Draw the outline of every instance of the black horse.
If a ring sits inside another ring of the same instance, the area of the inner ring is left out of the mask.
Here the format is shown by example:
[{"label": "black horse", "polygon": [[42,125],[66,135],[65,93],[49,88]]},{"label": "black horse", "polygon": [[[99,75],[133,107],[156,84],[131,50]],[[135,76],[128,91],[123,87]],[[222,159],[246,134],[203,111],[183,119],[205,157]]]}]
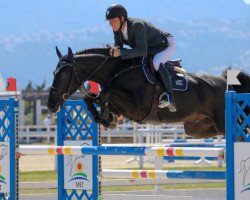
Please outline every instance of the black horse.
[{"label": "black horse", "polygon": [[[103,90],[99,96],[95,98],[88,95],[83,98],[87,104],[88,108],[94,116],[95,121],[100,122],[106,126],[112,125],[113,121],[117,122],[115,116],[123,115],[131,120],[142,123],[148,123],[155,124],[173,122],[183,122],[186,134],[199,138],[206,138],[218,135],[225,135],[225,102],[226,80],[226,75],[218,76],[214,76],[206,74],[194,74],[188,73],[185,75],[188,80],[188,86],[186,91],[174,91],[174,95],[176,102],[177,112],[171,112],[167,109],[158,108],[158,100],[163,90],[159,83],[153,84],[147,79],[140,63],[133,59],[123,60],[119,58],[113,58],[109,57],[109,48],[89,49],[73,54],[69,47],[67,55],[63,56],[57,48],[57,53],[59,58],[59,62],[54,73],[54,78],[52,88],[51,86],[48,102],[49,111],[56,112],[66,99],[74,93],[78,89],[82,90],[82,83],[87,80],[92,80],[103,86]],[[239,72],[241,73],[237,76],[242,85],[231,88],[240,93],[250,92],[250,75],[244,72]],[[99,115],[92,103],[98,102],[108,113]]]}]

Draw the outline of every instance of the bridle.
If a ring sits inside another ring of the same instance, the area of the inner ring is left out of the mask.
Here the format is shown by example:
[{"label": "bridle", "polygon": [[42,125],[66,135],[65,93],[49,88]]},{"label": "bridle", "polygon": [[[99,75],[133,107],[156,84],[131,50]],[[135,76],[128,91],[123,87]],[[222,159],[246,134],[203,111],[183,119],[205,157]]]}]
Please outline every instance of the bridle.
[{"label": "bridle", "polygon": [[[53,73],[54,77],[55,76],[65,67],[68,66],[73,68],[72,71],[72,73],[70,77],[71,77],[70,79],[70,83],[68,87],[66,92],[62,95],[62,98],[65,102],[68,99],[72,92],[70,92],[70,88],[75,77],[76,77],[77,82],[78,86],[77,88],[78,90],[81,84],[80,79],[79,81],[79,76],[77,72],[75,64],[75,60],[73,60],[73,63],[70,63],[63,61],[60,60],[58,64],[59,64],[59,68],[58,66]],[[51,89],[51,91],[54,95],[55,93],[55,89],[56,91],[55,87],[52,86]]]},{"label": "bridle", "polygon": [[[75,61],[74,58],[72,63],[70,63],[59,61],[59,66],[53,73],[54,77],[55,76],[61,71],[61,69],[67,66],[71,66],[73,68],[72,71],[71,77],[70,79],[70,83],[66,92],[62,95],[62,99],[65,101],[71,96],[74,91],[79,90],[83,95],[83,97],[84,99],[88,97],[88,98],[92,99],[94,98],[90,95],[89,94],[85,86],[80,81],[79,76],[76,69]],[[111,56],[107,56],[105,60],[88,76],[86,80],[89,80],[103,65],[107,62],[110,57]],[[70,92],[70,89],[74,79],[75,79],[76,76],[77,84],[78,85],[76,89],[76,90]],[[51,91],[54,95],[55,93],[55,87],[51,87]]]}]

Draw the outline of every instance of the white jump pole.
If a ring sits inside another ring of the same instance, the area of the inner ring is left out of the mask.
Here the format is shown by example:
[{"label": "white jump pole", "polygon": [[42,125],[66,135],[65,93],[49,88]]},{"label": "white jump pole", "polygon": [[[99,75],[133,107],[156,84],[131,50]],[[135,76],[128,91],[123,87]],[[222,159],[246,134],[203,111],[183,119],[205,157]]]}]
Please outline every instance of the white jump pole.
[{"label": "white jump pole", "polygon": [[137,147],[107,146],[109,147],[103,146],[30,146],[24,145],[18,147],[17,152],[22,154],[33,155],[54,155],[58,154],[73,155],[79,155],[83,154],[88,155],[135,155],[144,156],[142,155],[151,156],[189,156],[194,157],[199,156],[224,158],[224,148],[210,148],[188,147],[183,148],[181,147]]}]

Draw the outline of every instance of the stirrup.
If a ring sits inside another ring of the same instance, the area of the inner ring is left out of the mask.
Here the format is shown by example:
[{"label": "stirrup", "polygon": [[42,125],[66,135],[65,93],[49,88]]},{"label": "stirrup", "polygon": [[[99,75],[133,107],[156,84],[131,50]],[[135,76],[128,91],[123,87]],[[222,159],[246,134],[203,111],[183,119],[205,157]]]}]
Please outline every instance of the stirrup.
[{"label": "stirrup", "polygon": [[[165,92],[161,94],[159,98],[159,103],[158,107],[160,108],[164,108],[166,107],[168,108],[170,112],[176,112],[176,110],[177,110],[175,105],[174,104],[170,102],[169,94]],[[166,100],[162,99],[162,98],[166,97]]]}]

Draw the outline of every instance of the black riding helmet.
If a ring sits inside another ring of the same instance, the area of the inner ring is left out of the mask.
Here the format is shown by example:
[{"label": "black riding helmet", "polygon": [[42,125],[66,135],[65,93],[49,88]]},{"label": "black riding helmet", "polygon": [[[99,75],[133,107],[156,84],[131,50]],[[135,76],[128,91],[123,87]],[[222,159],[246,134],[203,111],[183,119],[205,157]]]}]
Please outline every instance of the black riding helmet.
[{"label": "black riding helmet", "polygon": [[126,11],[125,7],[120,4],[113,4],[115,5],[111,5],[110,8],[109,6],[106,12],[106,20],[109,20],[117,17],[120,18],[121,18],[123,15],[125,19],[126,19],[128,15],[127,13],[127,9]]}]

